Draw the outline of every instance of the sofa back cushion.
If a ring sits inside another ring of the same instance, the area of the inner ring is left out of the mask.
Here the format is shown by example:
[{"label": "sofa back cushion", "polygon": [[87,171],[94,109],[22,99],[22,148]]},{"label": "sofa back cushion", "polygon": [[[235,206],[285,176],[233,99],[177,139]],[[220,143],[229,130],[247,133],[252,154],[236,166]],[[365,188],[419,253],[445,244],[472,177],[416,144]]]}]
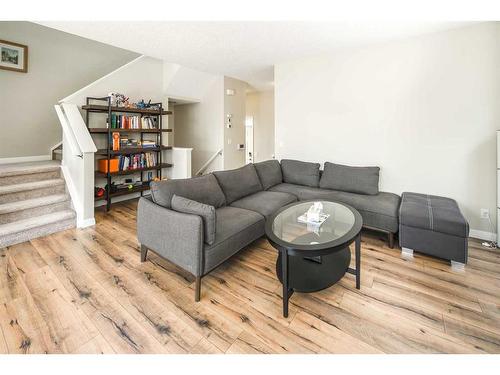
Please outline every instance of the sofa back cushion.
[{"label": "sofa back cushion", "polygon": [[306,186],[315,187],[319,187],[320,173],[320,164],[318,163],[304,162],[295,160],[283,159],[281,162],[281,166],[283,177],[283,181],[286,183],[296,184]]},{"label": "sofa back cushion", "polygon": [[213,206],[217,208],[221,207],[225,205],[225,197],[216,179],[212,174],[186,179],[179,179],[165,180],[151,183],[151,193],[153,201],[157,204],[167,208],[171,208],[171,201],[174,194],[205,204]]},{"label": "sofa back cushion", "polygon": [[326,162],[324,167],[324,171],[320,181],[320,188],[343,191],[354,193],[369,195],[375,195],[379,193],[379,167],[354,167]]},{"label": "sofa back cushion", "polygon": [[283,178],[280,163],[276,160],[269,160],[262,162],[253,164],[261,183],[264,190],[267,190],[272,187],[283,182]]},{"label": "sofa back cushion", "polygon": [[213,173],[217,179],[224,193],[228,205],[239,199],[262,190],[262,186],[253,164],[249,164],[240,168],[232,170],[215,172]]},{"label": "sofa back cushion", "polygon": [[204,242],[211,246],[215,242],[216,228],[216,211],[214,206],[208,205],[192,200],[179,196],[174,194],[171,201],[171,206],[172,210],[179,212],[198,215],[202,218],[204,230]]}]

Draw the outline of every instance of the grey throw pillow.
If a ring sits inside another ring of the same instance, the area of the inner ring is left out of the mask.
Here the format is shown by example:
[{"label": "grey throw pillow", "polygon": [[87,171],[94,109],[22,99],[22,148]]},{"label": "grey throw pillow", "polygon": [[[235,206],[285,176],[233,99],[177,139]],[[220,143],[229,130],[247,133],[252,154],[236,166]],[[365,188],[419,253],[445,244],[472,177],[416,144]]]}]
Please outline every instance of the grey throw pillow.
[{"label": "grey throw pillow", "polygon": [[194,214],[199,216],[202,218],[204,229],[204,242],[211,246],[215,242],[216,228],[216,212],[215,207],[208,205],[182,197],[174,194],[171,202],[171,206],[174,211],[190,214]]},{"label": "grey throw pillow", "polygon": [[327,189],[337,190],[368,195],[377,195],[379,192],[379,167],[354,167],[326,162],[324,168],[320,183],[320,188]]},{"label": "grey throw pillow", "polygon": [[240,168],[232,170],[215,172],[213,173],[217,179],[224,193],[228,205],[239,199],[249,195],[263,190],[261,183],[257,174],[255,168],[251,163]]},{"label": "grey throw pillow", "polygon": [[283,177],[283,181],[286,183],[296,184],[306,186],[315,187],[319,187],[320,173],[320,164],[318,163],[304,162],[295,160],[283,159],[281,162],[281,166]]},{"label": "grey throw pillow", "polygon": [[269,160],[253,164],[255,168],[261,183],[264,190],[267,190],[272,187],[283,182],[282,173],[280,163],[276,160]]},{"label": "grey throw pillow", "polygon": [[150,185],[152,198],[155,203],[166,208],[170,208],[173,195],[181,195],[186,198],[218,208],[225,205],[225,196],[216,179],[212,174],[186,179],[175,179],[152,182]]}]

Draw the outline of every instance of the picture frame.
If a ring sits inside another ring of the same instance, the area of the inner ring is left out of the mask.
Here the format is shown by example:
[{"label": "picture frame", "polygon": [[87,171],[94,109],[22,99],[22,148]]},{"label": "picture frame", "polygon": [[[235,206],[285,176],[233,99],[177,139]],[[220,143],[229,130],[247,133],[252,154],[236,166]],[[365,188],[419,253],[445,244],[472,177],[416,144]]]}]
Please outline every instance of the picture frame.
[{"label": "picture frame", "polygon": [[27,73],[28,69],[28,46],[16,43],[3,40],[0,39],[0,69],[24,73]]}]

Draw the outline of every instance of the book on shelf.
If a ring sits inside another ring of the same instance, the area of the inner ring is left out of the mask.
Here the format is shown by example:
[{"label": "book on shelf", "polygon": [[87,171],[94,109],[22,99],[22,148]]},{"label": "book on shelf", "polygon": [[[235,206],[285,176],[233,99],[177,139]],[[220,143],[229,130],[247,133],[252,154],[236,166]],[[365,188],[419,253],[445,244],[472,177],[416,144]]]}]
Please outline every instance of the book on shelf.
[{"label": "book on shelf", "polygon": [[141,119],[142,130],[143,129],[158,129],[157,123],[157,119],[154,117],[147,116],[143,116]]},{"label": "book on shelf", "polygon": [[120,115],[112,113],[111,116],[111,128],[114,129],[140,129],[141,127],[141,117],[136,115]]},{"label": "book on shelf", "polygon": [[123,148],[135,148],[139,147],[139,141],[135,139],[130,139],[127,137],[120,137],[120,147]]},{"label": "book on shelf", "polygon": [[153,167],[157,165],[157,161],[156,154],[152,153],[142,153],[138,154],[125,155],[119,156],[118,169],[120,171],[125,171],[144,168]]},{"label": "book on shelf", "polygon": [[129,115],[121,115],[113,113],[111,115],[111,122],[108,117],[107,122],[107,126],[113,129],[132,129],[130,130],[139,129],[158,129],[158,121],[156,117],[147,116]]},{"label": "book on shelf", "polygon": [[154,141],[147,140],[143,140],[141,143],[141,146],[144,148],[156,148],[157,146],[156,142]]}]

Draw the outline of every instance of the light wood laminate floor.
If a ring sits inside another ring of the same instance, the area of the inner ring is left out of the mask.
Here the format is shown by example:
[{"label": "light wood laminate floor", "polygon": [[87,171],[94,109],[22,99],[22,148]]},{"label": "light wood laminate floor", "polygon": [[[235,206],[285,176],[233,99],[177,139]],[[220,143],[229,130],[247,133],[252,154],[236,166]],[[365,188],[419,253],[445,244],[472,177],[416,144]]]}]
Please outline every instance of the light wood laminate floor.
[{"label": "light wood laminate floor", "polygon": [[276,252],[265,239],[258,240],[202,280],[202,301],[196,304],[193,299],[193,277],[150,252],[147,263],[140,263],[138,245],[135,234],[136,200],[114,205],[109,214],[99,211],[96,215],[97,225],[83,230],[73,229],[0,250],[0,353],[500,353],[500,251],[482,249],[477,241],[470,241],[469,262],[464,272],[452,272],[448,263],[418,254],[412,259],[402,259],[398,248],[390,249],[378,234],[364,233],[362,243],[362,290],[356,290],[353,275],[347,275],[337,284],[326,290],[311,294],[295,294],[291,297],[289,318],[282,318],[281,287],[275,275]]}]

